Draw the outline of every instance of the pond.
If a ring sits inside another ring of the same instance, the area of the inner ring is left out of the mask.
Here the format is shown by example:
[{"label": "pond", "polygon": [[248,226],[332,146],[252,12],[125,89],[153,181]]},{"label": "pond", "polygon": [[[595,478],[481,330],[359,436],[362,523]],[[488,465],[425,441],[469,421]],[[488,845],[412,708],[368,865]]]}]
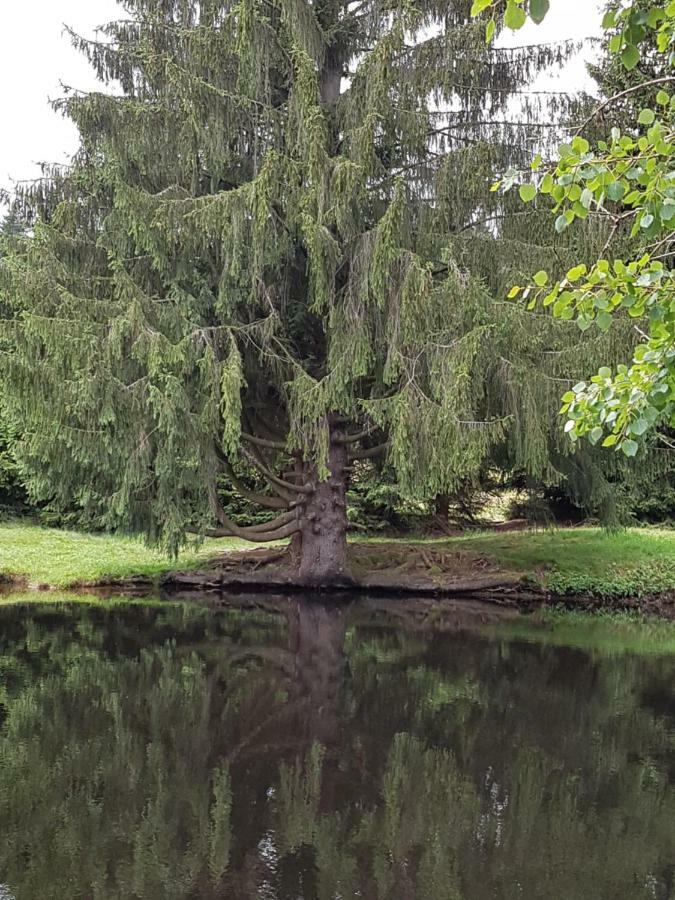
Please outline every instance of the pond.
[{"label": "pond", "polygon": [[553,614],[505,615],[487,606],[361,598],[339,606],[315,598],[224,598],[207,602],[62,599],[35,603],[27,597],[0,604],[0,896],[6,900],[179,900],[183,898],[293,900],[360,898],[383,900],[630,900],[675,898],[675,625]]}]

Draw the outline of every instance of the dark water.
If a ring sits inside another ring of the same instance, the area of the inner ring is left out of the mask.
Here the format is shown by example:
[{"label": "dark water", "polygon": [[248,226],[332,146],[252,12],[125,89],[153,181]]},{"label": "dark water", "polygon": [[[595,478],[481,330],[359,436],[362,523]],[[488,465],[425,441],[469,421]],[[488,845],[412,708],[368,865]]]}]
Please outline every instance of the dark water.
[{"label": "dark water", "polygon": [[189,603],[0,605],[0,897],[21,900],[220,898],[486,900],[631,900],[675,898],[675,626],[502,620],[478,608],[366,600],[341,607],[283,599],[215,609]]}]

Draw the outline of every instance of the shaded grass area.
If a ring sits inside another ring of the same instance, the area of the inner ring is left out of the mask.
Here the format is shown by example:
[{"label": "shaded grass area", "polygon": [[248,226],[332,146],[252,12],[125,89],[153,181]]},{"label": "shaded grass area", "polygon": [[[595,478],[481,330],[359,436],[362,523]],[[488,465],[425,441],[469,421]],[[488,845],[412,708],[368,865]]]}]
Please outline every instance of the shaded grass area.
[{"label": "shaded grass area", "polygon": [[62,587],[95,582],[109,577],[120,578],[142,575],[153,578],[171,568],[197,568],[215,555],[245,546],[244,542],[236,539],[207,540],[199,547],[188,548],[175,560],[171,560],[164,554],[148,547],[135,538],[98,534],[87,534],[71,531],[47,528],[21,522],[0,523],[0,575],[22,577],[31,583]]},{"label": "shaded grass area", "polygon": [[[505,571],[518,573],[560,595],[589,594],[604,598],[639,597],[675,590],[675,531],[660,529],[634,529],[611,534],[590,527],[569,530],[498,533],[482,533],[434,541],[396,541],[396,545],[429,543],[454,551],[489,559]],[[17,521],[0,524],[0,575],[21,576],[32,584],[47,584],[57,588],[95,582],[107,578],[122,578],[137,575],[153,578],[170,569],[198,569],[219,554],[252,546],[236,539],[207,540],[201,546],[189,548],[174,561],[133,538],[107,535],[93,535],[41,527],[33,524]],[[383,540],[358,538],[378,546]]]}]

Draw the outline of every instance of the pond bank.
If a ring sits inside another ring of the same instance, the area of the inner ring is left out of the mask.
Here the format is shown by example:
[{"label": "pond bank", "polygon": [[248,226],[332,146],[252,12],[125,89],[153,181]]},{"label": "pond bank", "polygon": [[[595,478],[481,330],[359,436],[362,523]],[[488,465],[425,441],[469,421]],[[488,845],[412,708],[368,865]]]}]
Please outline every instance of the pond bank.
[{"label": "pond bank", "polygon": [[[675,619],[675,531],[660,529],[630,529],[613,535],[591,527],[578,529],[477,534],[434,540],[358,538],[349,544],[353,578],[346,588],[374,593],[436,595],[464,597],[478,595],[495,603],[520,606],[564,604],[573,608],[634,609]],[[198,548],[188,550],[173,562],[135,539],[43,528],[23,521],[0,524],[0,580],[40,590],[107,585],[129,590],[160,585],[169,590],[293,590],[295,586],[282,547],[243,551],[244,542],[233,540],[208,540]]]}]

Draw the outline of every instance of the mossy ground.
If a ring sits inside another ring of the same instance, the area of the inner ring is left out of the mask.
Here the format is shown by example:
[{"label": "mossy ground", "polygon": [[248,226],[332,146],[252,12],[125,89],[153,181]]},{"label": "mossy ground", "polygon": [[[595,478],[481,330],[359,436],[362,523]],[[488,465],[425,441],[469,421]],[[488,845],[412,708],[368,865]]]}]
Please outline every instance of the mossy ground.
[{"label": "mossy ground", "polygon": [[[502,571],[520,574],[559,595],[590,594],[604,598],[651,595],[675,590],[675,531],[662,529],[632,529],[611,534],[595,528],[579,528],[568,530],[530,531],[503,533],[480,533],[437,541],[386,541],[390,544],[433,545],[435,550],[442,548],[470,559],[484,560]],[[235,539],[206,540],[201,546],[189,548],[176,560],[170,560],[160,552],[147,547],[139,540],[127,537],[88,534],[47,528],[24,522],[0,523],[0,575],[20,577],[29,583],[47,585],[58,588],[95,583],[104,579],[136,576],[157,577],[169,569],[197,569],[221,554],[249,546]],[[364,539],[373,545],[374,556],[379,554],[380,539]]]}]

